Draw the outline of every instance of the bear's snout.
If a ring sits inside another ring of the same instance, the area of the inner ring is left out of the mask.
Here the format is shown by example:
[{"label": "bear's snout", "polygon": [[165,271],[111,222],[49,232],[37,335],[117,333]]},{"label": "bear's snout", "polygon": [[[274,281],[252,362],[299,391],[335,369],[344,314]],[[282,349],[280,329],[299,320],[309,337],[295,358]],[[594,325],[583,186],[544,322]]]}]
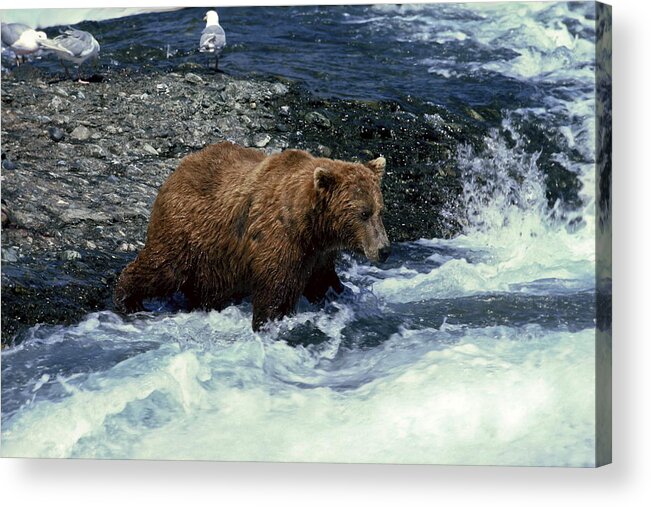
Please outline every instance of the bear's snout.
[{"label": "bear's snout", "polygon": [[392,250],[392,248],[390,244],[387,245],[382,247],[378,250],[378,261],[382,263],[386,261],[390,255]]},{"label": "bear's snout", "polygon": [[369,260],[374,263],[382,263],[386,261],[391,253],[392,249],[383,224],[380,217],[376,217],[375,219],[371,219],[364,231],[364,236],[361,241],[364,253]]},{"label": "bear's snout", "polygon": [[389,242],[387,238],[386,240],[381,242],[377,247],[364,247],[364,253],[368,260],[376,264],[385,262],[391,254],[392,250],[391,244]]}]

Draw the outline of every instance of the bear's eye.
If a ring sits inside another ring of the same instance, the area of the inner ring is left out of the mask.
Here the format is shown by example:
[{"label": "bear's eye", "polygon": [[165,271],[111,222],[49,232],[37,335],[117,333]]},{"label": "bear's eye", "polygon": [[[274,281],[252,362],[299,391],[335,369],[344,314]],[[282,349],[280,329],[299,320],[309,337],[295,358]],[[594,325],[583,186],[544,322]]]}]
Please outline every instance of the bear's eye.
[{"label": "bear's eye", "polygon": [[367,209],[365,209],[361,211],[360,215],[362,219],[362,220],[366,221],[369,220],[372,214],[371,210]]}]

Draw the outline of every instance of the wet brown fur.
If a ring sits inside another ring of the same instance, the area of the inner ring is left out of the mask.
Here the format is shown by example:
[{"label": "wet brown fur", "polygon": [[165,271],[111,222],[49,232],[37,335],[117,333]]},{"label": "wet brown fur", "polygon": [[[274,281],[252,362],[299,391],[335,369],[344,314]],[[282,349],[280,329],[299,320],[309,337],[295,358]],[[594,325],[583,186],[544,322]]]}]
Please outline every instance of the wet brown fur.
[{"label": "wet brown fur", "polygon": [[269,156],[260,151],[225,142],[211,146],[182,160],[178,168],[163,185],[153,206],[144,249],[119,277],[114,296],[117,308],[128,312],[141,309],[143,299],[167,296],[179,291],[184,293],[192,307],[221,309],[230,303],[251,295],[253,304],[253,328],[258,330],[267,320],[279,318],[292,312],[302,293],[312,302],[322,299],[330,287],[340,293],[343,287],[335,271],[336,254],[343,249],[357,250],[376,262],[389,245],[381,218],[383,205],[380,184],[385,159],[377,159],[365,165],[314,157],[304,151],[292,150]]}]

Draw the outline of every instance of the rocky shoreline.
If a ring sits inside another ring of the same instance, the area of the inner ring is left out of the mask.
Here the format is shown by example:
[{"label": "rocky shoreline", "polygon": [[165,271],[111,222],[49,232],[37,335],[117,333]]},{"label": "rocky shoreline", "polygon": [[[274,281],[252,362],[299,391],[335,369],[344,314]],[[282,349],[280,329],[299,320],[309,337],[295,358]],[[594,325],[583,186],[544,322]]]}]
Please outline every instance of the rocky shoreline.
[{"label": "rocky shoreline", "polygon": [[38,323],[63,324],[74,322],[90,311],[112,308],[111,294],[116,275],[144,244],[149,211],[160,186],[185,155],[212,143],[228,140],[272,152],[288,148],[306,149],[317,155],[352,160],[366,160],[383,154],[388,161],[383,187],[386,206],[385,224],[391,241],[403,241],[426,237],[448,237],[459,233],[464,223],[461,195],[462,183],[455,164],[457,147],[462,143],[479,145],[495,113],[469,110],[467,116],[454,115],[435,104],[328,100],[313,96],[296,84],[282,80],[246,79],[211,73],[199,66],[183,65],[173,72],[132,73],[113,71],[87,86],[70,81],[48,82],[48,77],[29,67],[2,77],[2,346],[20,341],[24,330]]}]

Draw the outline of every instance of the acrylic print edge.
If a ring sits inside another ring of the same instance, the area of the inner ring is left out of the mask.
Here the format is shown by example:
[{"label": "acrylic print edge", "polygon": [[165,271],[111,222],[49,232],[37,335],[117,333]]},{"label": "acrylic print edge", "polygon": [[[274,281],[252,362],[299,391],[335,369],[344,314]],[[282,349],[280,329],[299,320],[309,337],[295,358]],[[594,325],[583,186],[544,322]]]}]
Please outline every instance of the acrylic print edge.
[{"label": "acrylic print edge", "polygon": [[595,159],[596,167],[596,246],[597,319],[595,351],[596,356],[595,387],[595,465],[599,467],[612,462],[612,199],[612,6],[596,1],[595,5],[596,17],[596,130]]}]

